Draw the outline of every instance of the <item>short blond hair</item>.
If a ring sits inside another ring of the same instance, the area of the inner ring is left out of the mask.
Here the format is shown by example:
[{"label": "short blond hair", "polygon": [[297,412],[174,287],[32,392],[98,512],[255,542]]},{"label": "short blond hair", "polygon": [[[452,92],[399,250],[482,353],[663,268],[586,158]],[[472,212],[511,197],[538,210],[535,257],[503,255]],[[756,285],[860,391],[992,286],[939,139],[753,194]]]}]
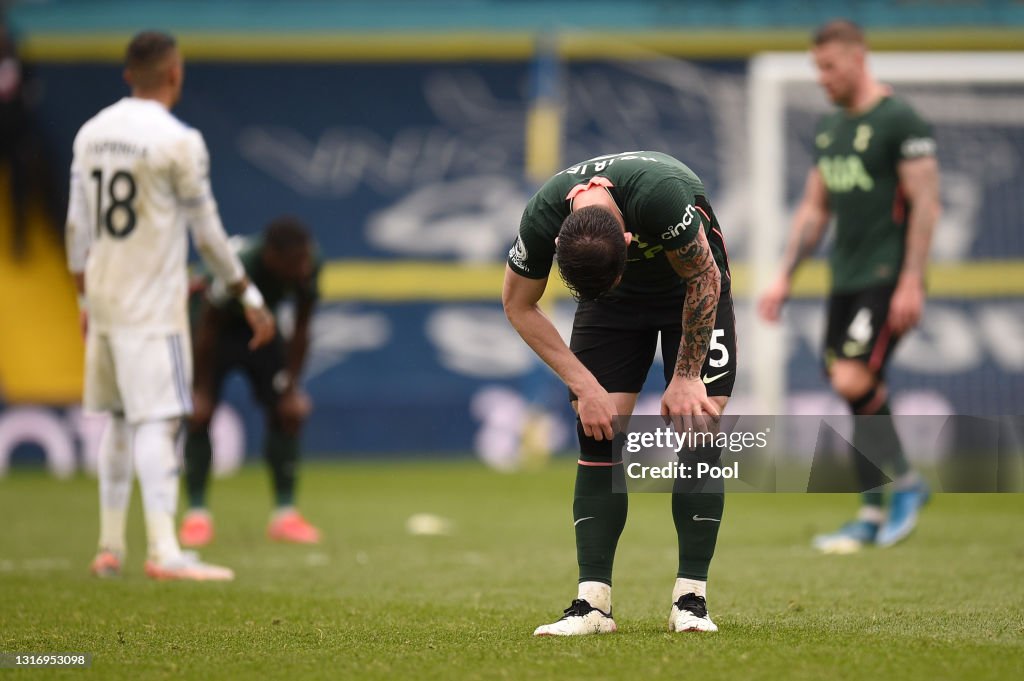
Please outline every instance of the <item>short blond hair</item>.
[{"label": "short blond hair", "polygon": [[812,37],[813,46],[819,46],[833,42],[866,46],[864,31],[859,25],[852,21],[845,19],[834,19],[818,27]]}]

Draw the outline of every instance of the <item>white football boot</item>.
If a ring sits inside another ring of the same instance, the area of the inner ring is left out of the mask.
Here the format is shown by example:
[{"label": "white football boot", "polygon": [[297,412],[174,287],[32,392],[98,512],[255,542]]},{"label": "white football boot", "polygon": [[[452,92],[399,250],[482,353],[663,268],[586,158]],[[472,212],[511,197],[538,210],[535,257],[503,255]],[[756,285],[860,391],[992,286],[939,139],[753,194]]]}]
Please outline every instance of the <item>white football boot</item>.
[{"label": "white football boot", "polygon": [[864,548],[875,544],[879,533],[879,524],[861,519],[856,519],[845,524],[835,532],[816,535],[812,541],[812,546],[823,554],[847,555],[859,552]]},{"label": "white football boot", "polygon": [[101,549],[96,556],[90,566],[90,570],[95,577],[106,578],[119,577],[121,574],[123,557],[122,552],[105,549]]},{"label": "white football boot", "polygon": [[560,619],[552,623],[539,626],[534,632],[534,636],[570,636],[609,633],[615,632],[617,628],[610,612],[605,612],[590,605],[589,601],[577,598],[573,600]]},{"label": "white football boot", "polygon": [[707,611],[705,598],[692,593],[687,593],[680,597],[672,606],[669,618],[669,630],[673,632],[717,632],[718,628],[711,619]]},{"label": "white football boot", "polygon": [[147,560],[145,564],[145,572],[148,577],[157,581],[172,580],[203,581],[230,581],[234,579],[234,572],[229,568],[205,563],[200,560],[195,552],[183,551],[177,558],[161,561]]}]

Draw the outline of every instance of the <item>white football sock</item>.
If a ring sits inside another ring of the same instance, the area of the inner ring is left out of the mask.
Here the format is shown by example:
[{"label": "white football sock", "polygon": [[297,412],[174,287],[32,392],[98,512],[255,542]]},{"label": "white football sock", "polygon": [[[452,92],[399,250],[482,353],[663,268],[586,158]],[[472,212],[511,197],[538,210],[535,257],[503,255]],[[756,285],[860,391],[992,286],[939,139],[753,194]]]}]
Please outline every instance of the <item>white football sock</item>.
[{"label": "white football sock", "polygon": [[271,520],[275,521],[283,517],[296,512],[297,510],[294,505],[278,506],[271,512]]},{"label": "white football sock", "polygon": [[885,519],[885,513],[882,507],[870,505],[863,505],[859,510],[856,519],[879,525],[883,523]]},{"label": "white football sock", "polygon": [[580,582],[578,588],[578,599],[586,600],[591,606],[607,613],[611,613],[611,587],[601,582],[591,581]]},{"label": "white football sock", "polygon": [[177,435],[180,424],[179,418],[138,423],[134,427],[134,459],[143,499],[147,531],[147,538],[150,558],[162,562],[179,558],[182,554],[175,535],[174,518],[177,508],[179,481],[179,464],[176,454]]},{"label": "white football sock", "polygon": [[124,554],[126,521],[131,492],[133,468],[131,444],[131,431],[122,416],[112,414],[103,434],[99,449],[98,470],[100,501],[100,527],[99,548]]},{"label": "white football sock", "polygon": [[676,603],[681,596],[690,593],[706,598],[707,581],[696,580],[685,578],[677,578],[672,593],[672,602]]},{"label": "white football sock", "polygon": [[920,477],[916,470],[910,470],[895,480],[895,489],[900,490],[906,490],[914,487],[920,482]]}]

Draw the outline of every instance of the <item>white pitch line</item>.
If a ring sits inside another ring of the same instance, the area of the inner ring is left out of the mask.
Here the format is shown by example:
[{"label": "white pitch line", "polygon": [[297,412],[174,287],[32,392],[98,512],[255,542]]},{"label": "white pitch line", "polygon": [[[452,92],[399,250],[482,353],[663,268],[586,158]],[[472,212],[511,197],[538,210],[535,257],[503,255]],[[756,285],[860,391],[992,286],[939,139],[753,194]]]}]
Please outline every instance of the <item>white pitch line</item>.
[{"label": "white pitch line", "polygon": [[40,557],[18,560],[4,559],[0,559],[0,572],[14,573],[15,572],[29,572],[52,571],[69,570],[72,562],[65,558],[51,557]]}]

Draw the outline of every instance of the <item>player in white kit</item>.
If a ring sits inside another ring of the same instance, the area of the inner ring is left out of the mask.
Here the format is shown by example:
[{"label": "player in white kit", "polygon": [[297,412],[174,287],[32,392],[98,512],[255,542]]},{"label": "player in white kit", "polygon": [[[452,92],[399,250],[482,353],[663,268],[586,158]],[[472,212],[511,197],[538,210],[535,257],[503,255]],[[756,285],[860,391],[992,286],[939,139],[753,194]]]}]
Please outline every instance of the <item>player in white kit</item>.
[{"label": "player in white kit", "polygon": [[68,262],[77,284],[86,340],[85,409],[111,414],[99,454],[101,514],[99,552],[92,565],[94,575],[119,575],[124,554],[126,516],[134,470],[139,479],[144,505],[148,544],[145,574],[157,579],[227,580],[234,578],[230,569],[203,563],[191,552],[181,552],[174,531],[179,469],[175,446],[183,417],[191,412],[192,357],[187,309],[187,229],[206,265],[240,297],[254,333],[253,348],[273,339],[274,321],[227,240],[210,187],[208,153],[201,134],[178,120],[169,112],[181,95],[184,66],[173,36],[151,31],[138,34],[127,47],[125,76],[132,94],[99,112],[82,126],[74,142],[67,230]]}]

